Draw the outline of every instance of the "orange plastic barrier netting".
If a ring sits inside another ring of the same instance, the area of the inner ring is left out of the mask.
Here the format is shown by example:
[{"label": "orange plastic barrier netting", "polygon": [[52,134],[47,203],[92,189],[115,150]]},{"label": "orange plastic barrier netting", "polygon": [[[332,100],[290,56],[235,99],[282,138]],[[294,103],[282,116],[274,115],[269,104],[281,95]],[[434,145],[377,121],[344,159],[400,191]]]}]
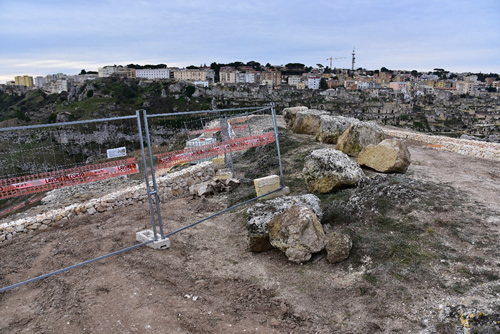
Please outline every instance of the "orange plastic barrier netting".
[{"label": "orange plastic barrier netting", "polygon": [[124,175],[137,173],[138,171],[135,158],[120,160],[73,168],[38,174],[0,180],[0,199],[8,198],[50,190],[63,187],[102,180]]},{"label": "orange plastic barrier netting", "polygon": [[[219,127],[215,127],[217,128],[209,128],[200,130],[190,131],[189,134],[192,135],[211,132],[216,132],[221,131],[221,128]],[[233,131],[238,132],[248,130],[248,126],[246,125],[237,125],[239,126],[234,126],[232,127]]]},{"label": "orange plastic barrier netting", "polygon": [[164,153],[158,155],[158,168],[169,168],[176,165],[206,158],[217,156],[226,153],[247,149],[253,147],[260,146],[274,142],[274,132],[266,133],[265,134],[234,139],[201,146],[192,147],[181,150]]}]

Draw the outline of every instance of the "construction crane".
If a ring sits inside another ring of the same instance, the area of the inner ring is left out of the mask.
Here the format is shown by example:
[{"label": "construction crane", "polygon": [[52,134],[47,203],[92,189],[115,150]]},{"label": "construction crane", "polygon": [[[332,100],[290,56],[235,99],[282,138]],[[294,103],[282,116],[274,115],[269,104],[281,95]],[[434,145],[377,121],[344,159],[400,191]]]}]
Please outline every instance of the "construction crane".
[{"label": "construction crane", "polygon": [[330,70],[332,70],[333,69],[332,64],[332,60],[342,59],[346,59],[346,57],[330,57],[326,59],[329,60],[330,60]]}]

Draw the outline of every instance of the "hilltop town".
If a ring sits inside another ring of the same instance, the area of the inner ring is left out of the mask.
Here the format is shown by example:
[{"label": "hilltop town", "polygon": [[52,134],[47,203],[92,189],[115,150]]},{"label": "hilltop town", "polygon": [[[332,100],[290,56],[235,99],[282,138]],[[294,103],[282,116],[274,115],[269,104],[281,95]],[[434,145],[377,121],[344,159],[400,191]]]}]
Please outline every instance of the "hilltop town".
[{"label": "hilltop town", "polygon": [[[390,125],[457,137],[462,136],[497,142],[500,125],[500,81],[498,73],[454,73],[438,68],[426,73],[416,71],[392,70],[383,67],[379,70],[333,68],[319,64],[315,67],[293,62],[279,66],[251,61],[246,63],[239,62],[173,68],[164,64],[152,65],[140,65],[136,64],[105,66],[94,72],[82,70],[79,75],[52,74],[42,77],[18,76],[12,81],[0,86],[0,121],[8,119],[7,113],[20,119],[33,118],[29,113],[34,111],[21,108],[1,97],[1,93],[13,96],[21,96],[38,89],[45,95],[64,94],[64,104],[95,98],[117,97],[113,90],[117,83],[123,83],[135,90],[129,94],[131,98],[140,95],[142,99],[127,108],[127,101],[110,100],[100,105],[103,109],[128,111],[137,108],[155,107],[150,100],[154,94],[141,92],[140,87],[152,86],[160,97],[190,102],[193,96],[199,103],[188,106],[172,105],[167,111],[175,112],[182,109],[227,107],[275,102],[280,108],[303,105],[365,120],[372,120],[384,125]],[[70,108],[60,108],[50,109],[48,115],[55,119],[60,112],[71,113]],[[111,79],[115,86],[102,88],[99,82],[109,83]]]}]

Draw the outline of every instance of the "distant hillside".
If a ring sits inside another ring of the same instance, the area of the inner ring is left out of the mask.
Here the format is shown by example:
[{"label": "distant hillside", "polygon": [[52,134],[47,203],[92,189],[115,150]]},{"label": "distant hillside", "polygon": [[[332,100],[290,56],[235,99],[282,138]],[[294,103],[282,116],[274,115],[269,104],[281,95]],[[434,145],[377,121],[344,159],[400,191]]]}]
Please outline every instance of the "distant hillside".
[{"label": "distant hillside", "polygon": [[211,109],[211,98],[201,97],[195,94],[197,88],[188,84],[177,84],[154,82],[142,84],[139,80],[127,79],[108,78],[87,83],[79,88],[58,94],[47,94],[41,90],[32,90],[20,95],[9,94],[0,90],[0,127],[6,126],[49,123],[117,116],[129,115],[134,114],[136,110],[145,108],[152,113],[177,112],[191,110],[202,110]]}]

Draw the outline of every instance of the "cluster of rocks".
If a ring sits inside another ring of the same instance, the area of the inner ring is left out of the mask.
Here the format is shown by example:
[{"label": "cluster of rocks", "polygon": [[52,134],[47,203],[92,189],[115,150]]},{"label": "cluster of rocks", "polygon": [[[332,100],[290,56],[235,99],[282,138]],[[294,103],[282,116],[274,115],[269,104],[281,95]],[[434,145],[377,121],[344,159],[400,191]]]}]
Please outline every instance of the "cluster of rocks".
[{"label": "cluster of rocks", "polygon": [[384,129],[385,133],[393,137],[408,139],[430,144],[435,148],[440,148],[444,150],[460,154],[484,158],[494,160],[500,160],[500,143],[488,142],[466,139],[461,139],[439,136],[435,136],[412,132],[389,129]]},{"label": "cluster of rocks", "polygon": [[249,251],[262,252],[275,248],[281,250],[287,257],[289,261],[296,263],[302,263],[311,259],[312,254],[320,252],[326,248],[327,260],[332,263],[340,262],[348,257],[352,244],[350,237],[333,231],[326,233],[320,222],[323,215],[318,197],[311,194],[297,196],[285,196],[257,204],[247,210],[248,218],[247,222]]},{"label": "cluster of rocks", "polygon": [[[384,131],[376,124],[368,122],[362,122],[354,118],[338,116],[332,116],[329,112],[318,110],[311,110],[304,107],[285,108],[283,112],[286,124],[293,132],[314,135],[317,141],[328,144],[335,144],[335,148],[329,148],[313,151],[306,157],[303,175],[309,191],[313,192],[326,193],[341,187],[356,185],[364,175],[359,165],[365,166],[384,173],[405,173],[410,164],[410,154],[403,141],[396,139],[385,139]],[[355,158],[357,163],[353,162],[350,157]]]},{"label": "cluster of rocks", "polygon": [[[62,224],[66,223],[75,216],[86,215],[93,215],[131,205],[137,203],[144,203],[148,201],[145,183],[123,188],[114,192],[109,193],[99,198],[94,198],[85,202],[73,204],[61,208],[55,209],[39,214],[24,217],[16,220],[4,219],[5,222],[0,224],[0,242],[11,239],[23,233],[29,233],[30,231],[47,229],[52,224],[57,223]],[[190,187],[196,184],[212,179],[215,175],[213,162],[207,161],[187,168],[177,172],[167,174],[156,178],[160,200],[183,196],[190,194]],[[50,192],[47,196],[53,196]]]}]

